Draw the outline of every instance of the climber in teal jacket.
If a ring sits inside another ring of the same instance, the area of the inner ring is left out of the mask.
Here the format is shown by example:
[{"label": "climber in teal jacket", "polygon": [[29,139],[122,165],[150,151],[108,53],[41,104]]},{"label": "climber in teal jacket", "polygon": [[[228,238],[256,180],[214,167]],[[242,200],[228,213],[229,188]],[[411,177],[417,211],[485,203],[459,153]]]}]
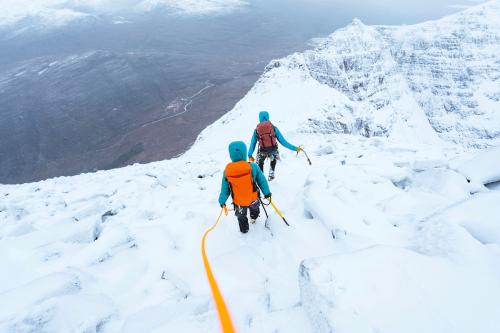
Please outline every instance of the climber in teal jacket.
[{"label": "climber in teal jacket", "polygon": [[266,198],[271,198],[271,193],[266,178],[258,166],[254,163],[246,161],[247,151],[245,143],[241,141],[231,142],[228,148],[230,157],[232,161],[226,167],[222,179],[221,189],[219,197],[219,204],[223,208],[230,194],[232,196],[235,213],[238,219],[240,230],[243,233],[248,232],[249,227],[247,215],[247,209],[250,213],[251,223],[255,223],[260,213],[259,206],[259,187]]},{"label": "climber in teal jacket", "polygon": [[257,161],[259,168],[263,171],[264,162],[267,157],[271,160],[270,164],[271,168],[269,172],[269,180],[274,180],[276,163],[280,159],[278,149],[278,142],[285,147],[293,151],[300,152],[301,148],[290,144],[283,136],[277,127],[274,126],[269,120],[269,114],[266,110],[259,113],[259,123],[253,133],[248,154],[249,160],[254,162],[253,154],[256,145],[259,141],[259,147],[257,155]]}]

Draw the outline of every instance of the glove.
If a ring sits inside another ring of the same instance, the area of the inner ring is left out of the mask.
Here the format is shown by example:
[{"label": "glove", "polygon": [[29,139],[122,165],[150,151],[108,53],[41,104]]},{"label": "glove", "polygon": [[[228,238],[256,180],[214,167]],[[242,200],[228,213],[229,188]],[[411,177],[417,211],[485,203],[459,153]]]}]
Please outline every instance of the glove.
[{"label": "glove", "polygon": [[297,154],[301,152],[302,150],[302,148],[301,147],[297,147],[296,150]]},{"label": "glove", "polygon": [[265,199],[271,199],[272,193],[270,192],[269,194],[265,195]]},{"label": "glove", "polygon": [[254,160],[253,156],[251,156],[248,158],[250,162],[255,162],[255,158]]}]

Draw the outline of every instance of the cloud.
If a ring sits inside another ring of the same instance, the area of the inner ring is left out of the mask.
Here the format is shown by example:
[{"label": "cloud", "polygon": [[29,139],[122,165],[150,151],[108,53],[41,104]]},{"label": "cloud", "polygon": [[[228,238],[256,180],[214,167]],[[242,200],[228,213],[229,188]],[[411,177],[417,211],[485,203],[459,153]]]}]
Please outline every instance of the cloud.
[{"label": "cloud", "polygon": [[246,1],[242,0],[39,0],[35,1],[29,0],[0,0],[0,26],[12,25],[28,17],[37,18],[41,25],[49,24],[56,26],[70,22],[75,19],[81,18],[90,15],[98,15],[103,14],[120,15],[129,12],[148,12],[160,8],[165,8],[174,13],[190,15],[195,14],[210,14],[220,12],[227,12],[246,5]]},{"label": "cloud", "polygon": [[245,6],[247,3],[241,0],[145,0],[138,4],[138,8],[148,11],[161,7],[166,7],[171,9],[178,13],[185,14],[206,14],[218,12],[234,10],[234,9]]}]

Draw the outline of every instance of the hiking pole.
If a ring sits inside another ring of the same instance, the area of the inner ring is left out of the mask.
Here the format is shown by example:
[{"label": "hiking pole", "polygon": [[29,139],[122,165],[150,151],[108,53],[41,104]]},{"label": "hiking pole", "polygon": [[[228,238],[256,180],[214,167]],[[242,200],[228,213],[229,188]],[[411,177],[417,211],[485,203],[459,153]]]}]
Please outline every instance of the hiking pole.
[{"label": "hiking pole", "polygon": [[288,226],[290,226],[289,223],[288,223],[283,215],[273,202],[271,198],[269,198],[269,202],[279,216],[283,219],[284,223]]},{"label": "hiking pole", "polygon": [[301,151],[297,152],[297,156],[299,152],[302,151],[305,155],[310,166],[311,164],[312,166],[312,163],[308,156],[308,155],[304,149],[300,146],[299,145],[300,150]]}]

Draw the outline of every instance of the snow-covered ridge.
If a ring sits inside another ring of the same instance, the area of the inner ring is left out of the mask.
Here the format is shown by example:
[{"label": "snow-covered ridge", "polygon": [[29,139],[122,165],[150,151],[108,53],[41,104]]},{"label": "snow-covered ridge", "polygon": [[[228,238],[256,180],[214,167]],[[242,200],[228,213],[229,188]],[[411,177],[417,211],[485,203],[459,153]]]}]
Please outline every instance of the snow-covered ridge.
[{"label": "snow-covered ridge", "polygon": [[20,24],[26,27],[36,26],[40,29],[47,28],[58,28],[76,20],[88,17],[90,14],[68,8],[53,8],[49,6],[42,6],[35,2],[35,5],[30,7],[14,7],[14,8],[6,6],[5,9],[0,12],[0,28],[8,28],[16,24]]},{"label": "snow-covered ridge", "polygon": [[385,136],[400,130],[400,126],[418,128],[417,133],[429,130],[423,122],[429,122],[434,131],[443,139],[468,146],[482,147],[500,143],[500,39],[500,1],[492,1],[436,21],[432,21],[410,26],[367,26],[357,19],[350,25],[333,33],[316,49],[293,55],[270,63],[265,78],[275,77],[288,71],[300,73],[304,81],[314,80],[329,87],[342,94],[344,102],[335,104],[325,100],[323,104],[325,116],[310,122],[310,127],[315,130],[354,133],[368,135]]},{"label": "snow-covered ridge", "polygon": [[[0,186],[0,272],[0,303],[0,332],[218,332],[219,326],[202,266],[199,247],[202,232],[213,223],[220,210],[216,200],[223,168],[229,160],[226,145],[233,139],[249,141],[259,110],[268,109],[274,122],[291,143],[304,144],[313,161],[310,167],[302,156],[282,149],[276,179],[270,184],[274,200],[292,225],[288,228],[272,211],[266,229],[263,214],[247,235],[240,234],[234,216],[225,217],[209,238],[207,246],[212,266],[239,332],[344,333],[495,332],[500,325],[500,205],[500,192],[483,187],[478,181],[496,181],[498,174],[482,167],[491,155],[461,163],[475,154],[467,148],[440,140],[394,56],[376,48],[387,39],[375,28],[356,22],[349,29],[365,32],[358,41],[372,51],[357,54],[342,47],[344,59],[350,59],[345,88],[328,81],[330,72],[341,73],[332,61],[319,61],[320,55],[328,59],[328,45],[272,63],[259,81],[233,110],[205,130],[191,149],[182,156],[172,160],[15,186]],[[473,146],[495,144],[495,138],[477,138],[464,131]],[[478,7],[462,15],[477,15]],[[373,85],[381,72],[383,81]],[[311,63],[319,63],[313,75]]]},{"label": "snow-covered ridge", "polygon": [[28,20],[39,28],[53,28],[67,24],[79,18],[95,15],[119,15],[125,13],[138,13],[151,11],[160,8],[164,8],[175,14],[190,15],[209,14],[223,12],[227,12],[246,5],[246,1],[240,0],[43,0],[37,1],[21,0],[17,1],[5,0],[0,0],[0,27],[4,28]]},{"label": "snow-covered ridge", "polygon": [[194,15],[216,13],[230,11],[245,6],[248,2],[241,0],[145,0],[137,5],[137,8],[148,11],[155,10],[153,9],[164,7],[174,10],[177,14]]}]

